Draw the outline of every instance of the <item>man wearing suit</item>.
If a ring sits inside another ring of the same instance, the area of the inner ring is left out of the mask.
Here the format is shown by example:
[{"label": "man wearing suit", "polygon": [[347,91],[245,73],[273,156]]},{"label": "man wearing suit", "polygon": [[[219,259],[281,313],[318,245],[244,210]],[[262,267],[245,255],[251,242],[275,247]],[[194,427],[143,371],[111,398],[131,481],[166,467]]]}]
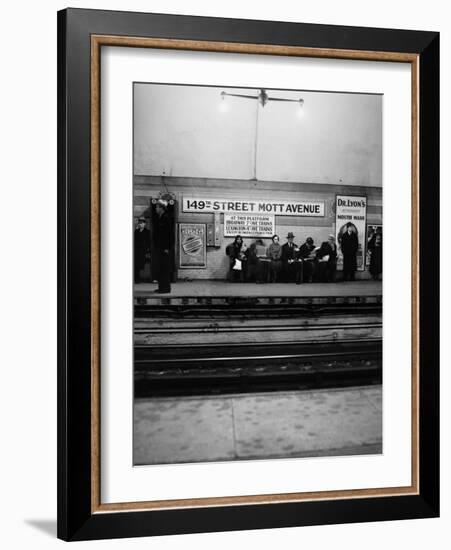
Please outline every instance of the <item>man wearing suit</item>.
[{"label": "man wearing suit", "polygon": [[282,267],[285,280],[290,281],[294,280],[296,284],[300,284],[302,279],[302,261],[298,259],[299,248],[294,242],[294,234],[290,231],[287,236],[287,242],[282,247],[282,254],[281,258],[282,262]]},{"label": "man wearing suit", "polygon": [[316,254],[317,268],[317,274],[320,282],[334,282],[336,269],[337,257],[337,249],[334,236],[329,234],[328,241],[323,242]]},{"label": "man wearing suit", "polygon": [[300,247],[298,256],[302,260],[303,264],[303,282],[312,282],[315,274],[315,254],[314,252],[315,248],[313,239],[310,237],[308,237],[303,245]]},{"label": "man wearing suit", "polygon": [[171,249],[173,244],[171,241],[171,230],[169,217],[166,212],[167,202],[160,199],[155,206],[155,211],[158,217],[157,222],[155,225],[155,238],[157,261],[157,271],[158,289],[154,292],[161,293],[170,293],[171,291],[170,281],[171,271]]},{"label": "man wearing suit", "polygon": [[346,229],[341,238],[341,250],[343,254],[343,281],[348,281],[346,280],[355,281],[355,272],[357,267],[356,258],[358,247],[358,238],[355,229],[351,223],[347,223]]},{"label": "man wearing suit", "polygon": [[136,283],[140,282],[140,271],[144,268],[146,259],[146,254],[148,254],[150,250],[150,233],[146,226],[146,219],[141,217],[138,220],[138,225],[134,232],[134,282]]}]

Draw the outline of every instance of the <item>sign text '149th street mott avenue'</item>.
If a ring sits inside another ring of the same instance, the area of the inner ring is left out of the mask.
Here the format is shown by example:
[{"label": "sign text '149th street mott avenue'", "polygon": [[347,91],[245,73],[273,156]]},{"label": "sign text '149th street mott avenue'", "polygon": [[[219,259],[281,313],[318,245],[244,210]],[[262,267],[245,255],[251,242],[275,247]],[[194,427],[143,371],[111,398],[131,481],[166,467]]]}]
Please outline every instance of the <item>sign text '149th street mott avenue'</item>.
[{"label": "sign text '149th street mott avenue'", "polygon": [[254,200],[235,200],[228,198],[183,197],[183,212],[202,212],[209,213],[213,212],[236,213],[266,214],[290,216],[303,216],[324,217],[324,201],[283,201],[258,199]]}]

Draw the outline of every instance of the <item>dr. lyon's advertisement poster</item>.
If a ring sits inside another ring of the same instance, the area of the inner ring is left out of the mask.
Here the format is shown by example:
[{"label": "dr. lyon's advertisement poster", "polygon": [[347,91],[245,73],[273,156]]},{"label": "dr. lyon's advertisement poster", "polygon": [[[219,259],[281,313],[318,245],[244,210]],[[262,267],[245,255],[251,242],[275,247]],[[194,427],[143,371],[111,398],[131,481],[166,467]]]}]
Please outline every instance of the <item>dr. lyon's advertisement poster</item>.
[{"label": "dr. lyon's advertisement poster", "polygon": [[343,255],[341,249],[341,238],[350,226],[353,231],[357,233],[358,238],[357,265],[357,270],[362,271],[365,269],[365,256],[366,244],[365,240],[366,236],[366,214],[367,198],[360,196],[346,196],[336,195],[336,239],[338,256],[337,261],[337,269],[343,269]]}]

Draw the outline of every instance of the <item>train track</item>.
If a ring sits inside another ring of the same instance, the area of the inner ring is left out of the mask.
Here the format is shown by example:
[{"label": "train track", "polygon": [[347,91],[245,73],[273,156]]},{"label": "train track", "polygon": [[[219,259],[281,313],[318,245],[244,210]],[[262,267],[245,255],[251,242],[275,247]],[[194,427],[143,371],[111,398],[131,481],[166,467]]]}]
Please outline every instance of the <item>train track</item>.
[{"label": "train track", "polygon": [[343,341],[286,343],[209,345],[183,346],[135,346],[135,397],[164,395],[189,395],[271,391],[359,385],[382,382],[382,339],[356,340]]},{"label": "train track", "polygon": [[147,301],[135,304],[134,349],[135,393],[137,397],[157,395],[176,395],[263,391],[299,388],[313,388],[380,383],[382,374],[382,301],[377,297],[342,297],[295,300],[287,298],[260,300],[252,299],[208,300],[180,303]]},{"label": "train track", "polygon": [[213,319],[222,318],[239,319],[307,317],[335,315],[372,314],[382,314],[382,302],[361,302],[357,301],[353,303],[346,302],[340,303],[292,303],[289,298],[284,301],[273,304],[244,304],[240,302],[218,305],[193,304],[189,305],[150,305],[144,304],[135,306],[134,314],[136,319],[156,319],[163,318],[186,319],[192,318],[201,319]]}]

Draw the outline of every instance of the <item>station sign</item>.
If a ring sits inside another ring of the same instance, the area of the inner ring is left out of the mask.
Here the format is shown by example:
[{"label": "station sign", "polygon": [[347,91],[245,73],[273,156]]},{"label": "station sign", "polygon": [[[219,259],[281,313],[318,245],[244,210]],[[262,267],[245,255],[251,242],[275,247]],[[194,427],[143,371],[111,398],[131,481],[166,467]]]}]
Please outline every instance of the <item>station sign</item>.
[{"label": "station sign", "polygon": [[324,201],[295,201],[263,200],[258,199],[252,200],[239,200],[228,198],[215,198],[200,196],[195,197],[183,197],[182,204],[182,208],[183,212],[207,213],[213,213],[218,212],[222,213],[247,214],[262,214],[284,216],[325,217],[325,206]]}]

